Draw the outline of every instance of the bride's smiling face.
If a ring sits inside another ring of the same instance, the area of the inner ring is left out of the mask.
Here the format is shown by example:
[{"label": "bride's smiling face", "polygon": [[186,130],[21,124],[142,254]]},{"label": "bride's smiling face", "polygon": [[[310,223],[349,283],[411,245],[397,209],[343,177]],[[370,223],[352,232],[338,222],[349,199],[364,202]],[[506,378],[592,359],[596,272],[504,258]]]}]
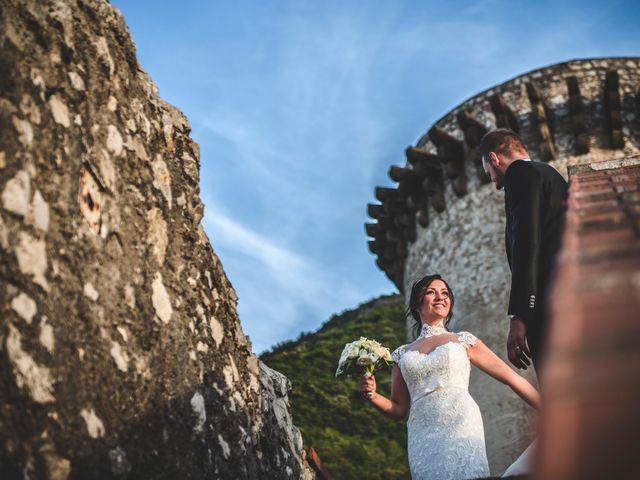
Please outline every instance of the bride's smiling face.
[{"label": "bride's smiling face", "polygon": [[443,319],[449,314],[450,308],[450,296],[449,291],[446,285],[443,281],[436,279],[426,288],[420,310],[420,314],[423,322],[430,323]]}]

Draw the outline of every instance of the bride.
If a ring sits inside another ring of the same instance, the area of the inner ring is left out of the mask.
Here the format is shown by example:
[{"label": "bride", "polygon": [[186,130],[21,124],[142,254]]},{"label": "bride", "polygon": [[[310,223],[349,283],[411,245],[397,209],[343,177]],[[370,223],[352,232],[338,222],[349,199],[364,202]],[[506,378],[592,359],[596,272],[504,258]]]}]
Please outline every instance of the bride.
[{"label": "bride", "polygon": [[393,353],[392,382],[391,399],[377,393],[375,377],[361,377],[358,389],[375,408],[398,422],[408,414],[408,456],[412,479],[469,479],[489,476],[482,419],[478,406],[468,392],[470,364],[473,364],[510,388],[533,407],[539,409],[541,402],[539,393],[532,385],[514,371],[475,336],[467,332],[454,333],[447,330],[454,303],[453,292],[438,274],[424,277],[413,285],[407,313],[414,319],[414,342],[399,347]]}]

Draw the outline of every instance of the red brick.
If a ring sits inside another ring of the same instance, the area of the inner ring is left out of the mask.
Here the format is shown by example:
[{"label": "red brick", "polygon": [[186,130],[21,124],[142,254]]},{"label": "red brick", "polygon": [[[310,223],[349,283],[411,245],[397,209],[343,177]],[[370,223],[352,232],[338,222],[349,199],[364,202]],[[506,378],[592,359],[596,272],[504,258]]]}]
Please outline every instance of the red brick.
[{"label": "red brick", "polygon": [[[639,189],[640,165],[597,172],[580,173],[571,178],[566,227],[550,301],[551,321],[547,354],[541,374],[543,387],[544,409],[541,420],[537,478],[571,480],[576,479],[640,478],[640,462],[638,456],[640,441],[640,298],[640,194]],[[607,193],[605,180],[609,177],[613,189]]]},{"label": "red brick", "polygon": [[623,175],[614,175],[610,177],[610,181],[616,184],[627,184],[631,185],[640,182],[640,172],[636,173],[631,173]]},{"label": "red brick", "polygon": [[616,192],[620,193],[629,192],[637,192],[640,188],[639,184],[630,183],[632,184],[626,183],[628,184],[616,184],[614,188]]},{"label": "red brick", "polygon": [[596,180],[601,178],[606,177],[605,171],[591,171],[589,172],[581,172],[571,177],[571,182],[584,182]]},{"label": "red brick", "polygon": [[580,196],[575,195],[573,200],[576,205],[581,206],[587,204],[591,204],[599,202],[607,201],[619,198],[619,194],[613,189],[609,189],[608,191],[599,191],[595,193],[584,194]]},{"label": "red brick", "polygon": [[619,210],[622,203],[621,196],[616,192],[611,192],[611,195],[608,195],[608,198],[599,198],[585,197],[581,199],[573,199],[571,204],[575,207],[572,210],[577,214],[581,216],[585,214],[588,214],[591,209],[602,209],[608,207],[612,209]]},{"label": "red brick", "polygon": [[636,204],[640,203],[640,192],[636,191],[634,192],[630,192],[624,193],[621,195],[623,203]]},{"label": "red brick", "polygon": [[586,216],[580,219],[580,224],[579,228],[581,233],[583,232],[587,234],[593,231],[607,231],[630,228],[633,222],[631,221],[630,217],[623,212],[617,211],[619,212],[608,212]]},{"label": "red brick", "polygon": [[579,188],[581,192],[582,191],[589,191],[601,189],[611,189],[612,185],[611,181],[608,179],[597,179],[597,180],[585,182],[579,182],[571,185],[575,188]]}]

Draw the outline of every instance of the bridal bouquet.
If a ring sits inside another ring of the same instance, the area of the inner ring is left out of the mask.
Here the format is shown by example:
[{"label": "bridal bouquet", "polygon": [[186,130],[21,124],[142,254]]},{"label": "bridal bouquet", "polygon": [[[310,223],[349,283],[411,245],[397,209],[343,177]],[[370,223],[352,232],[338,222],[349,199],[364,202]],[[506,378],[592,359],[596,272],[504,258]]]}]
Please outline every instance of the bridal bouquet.
[{"label": "bridal bouquet", "polygon": [[361,337],[359,340],[346,344],[340,357],[336,373],[336,377],[346,375],[357,375],[372,376],[376,370],[385,365],[390,365],[391,357],[389,350],[376,341]]}]

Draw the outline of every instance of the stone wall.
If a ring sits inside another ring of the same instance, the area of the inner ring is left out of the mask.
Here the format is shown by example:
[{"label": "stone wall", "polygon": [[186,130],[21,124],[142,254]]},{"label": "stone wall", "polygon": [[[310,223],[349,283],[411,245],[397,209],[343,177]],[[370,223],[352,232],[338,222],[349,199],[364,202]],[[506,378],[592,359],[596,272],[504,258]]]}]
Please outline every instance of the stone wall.
[{"label": "stone wall", "polygon": [[[403,167],[391,167],[390,175],[399,185],[394,189],[377,189],[376,196],[382,203],[369,205],[369,212],[377,222],[366,227],[372,237],[370,244],[379,266],[408,295],[413,281],[427,273],[440,272],[450,283],[456,296],[454,330],[467,330],[476,334],[506,361],[507,310],[510,281],[510,273],[504,249],[504,198],[481,172],[477,147],[483,132],[501,125],[517,129],[528,146],[532,159],[549,162],[566,177],[568,165],[592,163],[640,153],[640,58],[613,58],[571,61],[527,73],[488,90],[464,102],[442,118],[407,152],[408,163]],[[474,370],[469,387],[483,414],[489,460],[493,474],[500,474],[529,443],[533,424],[529,408],[505,386]],[[534,380],[530,371],[526,378]]]},{"label": "stone wall", "polygon": [[242,330],[236,311],[237,297],[200,223],[204,208],[199,196],[199,153],[185,116],[160,98],[156,87],[137,63],[135,48],[121,14],[104,0],[4,0],[0,9],[0,469],[3,478],[312,478],[303,457],[301,436],[291,422],[287,402],[288,380],[259,362]]}]

